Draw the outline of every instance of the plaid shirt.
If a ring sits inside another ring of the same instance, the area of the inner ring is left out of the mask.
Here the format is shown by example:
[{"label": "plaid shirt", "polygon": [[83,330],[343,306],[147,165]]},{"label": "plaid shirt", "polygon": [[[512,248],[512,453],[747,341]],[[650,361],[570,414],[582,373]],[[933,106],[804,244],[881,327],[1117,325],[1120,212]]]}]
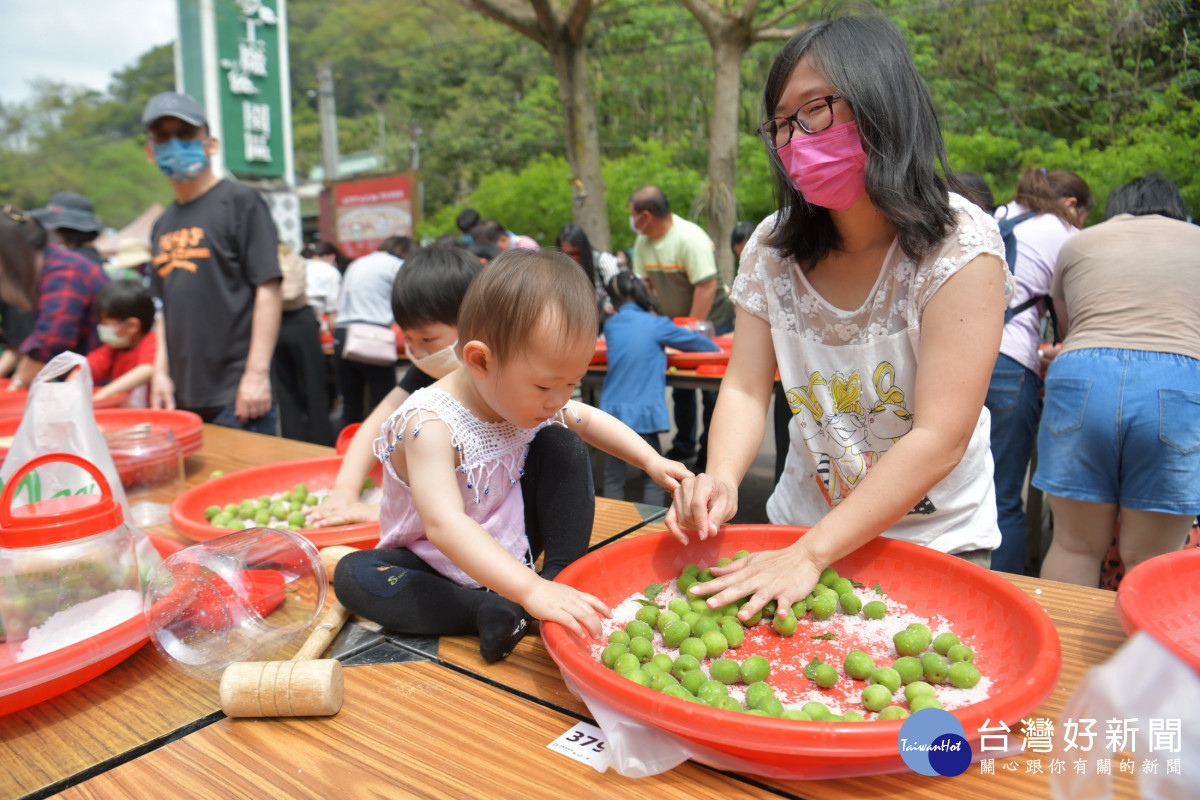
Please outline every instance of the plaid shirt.
[{"label": "plaid shirt", "polygon": [[47,244],[39,281],[34,330],[20,346],[20,351],[34,360],[45,363],[58,354],[69,350],[84,355],[99,346],[94,300],[99,289],[110,280],[99,265],[72,251],[53,244]]}]

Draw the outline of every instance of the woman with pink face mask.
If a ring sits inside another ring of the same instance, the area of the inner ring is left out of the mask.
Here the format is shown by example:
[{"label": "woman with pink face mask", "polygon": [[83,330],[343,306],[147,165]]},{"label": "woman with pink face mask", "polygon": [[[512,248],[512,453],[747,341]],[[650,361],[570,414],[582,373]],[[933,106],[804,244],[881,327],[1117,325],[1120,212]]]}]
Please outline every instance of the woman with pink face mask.
[{"label": "woman with pink face mask", "polygon": [[779,210],[759,225],[746,246],[732,296],[737,306],[737,334],[714,414],[707,473],[682,481],[666,524],[679,540],[712,537],[737,510],[738,488],[761,443],[776,368],[793,415],[785,471],[765,507],[771,523],[813,526],[810,532],[782,550],[760,552],[718,568],[703,590],[713,607],[750,596],[739,615],[747,619],[773,599],[782,614],[811,591],[823,569],[879,535],[905,539],[987,566],[991,550],[999,544],[985,397],[1000,341],[1004,308],[1013,287],[996,221],[954,192],[942,175],[951,175],[934,109],[899,31],[881,15],[847,16],[814,24],[788,42],[773,64],[764,89],[761,134],[773,167]]}]

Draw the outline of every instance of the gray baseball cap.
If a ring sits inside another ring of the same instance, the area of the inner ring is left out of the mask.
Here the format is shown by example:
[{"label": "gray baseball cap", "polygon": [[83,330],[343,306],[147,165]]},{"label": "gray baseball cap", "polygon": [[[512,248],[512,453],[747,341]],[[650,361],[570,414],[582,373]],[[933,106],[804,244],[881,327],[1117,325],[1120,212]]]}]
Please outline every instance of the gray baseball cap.
[{"label": "gray baseball cap", "polygon": [[175,92],[164,92],[154,96],[148,101],[142,116],[142,122],[143,128],[147,128],[155,121],[163,117],[175,117],[189,124],[199,127],[207,127],[207,119],[201,104],[191,96]]}]

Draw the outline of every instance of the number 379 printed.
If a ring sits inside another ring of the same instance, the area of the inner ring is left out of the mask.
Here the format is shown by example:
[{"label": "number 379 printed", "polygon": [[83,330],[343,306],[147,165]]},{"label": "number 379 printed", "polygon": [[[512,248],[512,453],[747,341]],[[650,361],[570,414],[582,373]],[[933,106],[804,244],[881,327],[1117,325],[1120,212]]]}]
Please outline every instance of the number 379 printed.
[{"label": "number 379 printed", "polygon": [[603,738],[586,734],[581,730],[576,729],[565,737],[565,742],[575,744],[576,748],[585,749],[590,749],[598,753],[603,751],[606,742]]},{"label": "number 379 printed", "polygon": [[596,726],[586,723],[580,722],[548,745],[548,748],[591,766],[602,773],[609,765],[610,755],[607,750],[604,733]]}]

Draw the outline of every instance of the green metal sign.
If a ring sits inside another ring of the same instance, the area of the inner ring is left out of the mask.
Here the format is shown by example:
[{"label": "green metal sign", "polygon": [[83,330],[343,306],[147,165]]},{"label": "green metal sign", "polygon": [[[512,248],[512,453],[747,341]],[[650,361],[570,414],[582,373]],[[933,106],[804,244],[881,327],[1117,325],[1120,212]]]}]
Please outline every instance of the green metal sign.
[{"label": "green metal sign", "polygon": [[286,0],[178,0],[180,27],[178,59],[180,90],[202,101],[213,131],[221,141],[220,156],[222,168],[240,177],[281,178],[292,184],[292,172],[286,15]]}]

